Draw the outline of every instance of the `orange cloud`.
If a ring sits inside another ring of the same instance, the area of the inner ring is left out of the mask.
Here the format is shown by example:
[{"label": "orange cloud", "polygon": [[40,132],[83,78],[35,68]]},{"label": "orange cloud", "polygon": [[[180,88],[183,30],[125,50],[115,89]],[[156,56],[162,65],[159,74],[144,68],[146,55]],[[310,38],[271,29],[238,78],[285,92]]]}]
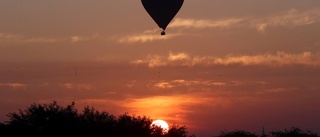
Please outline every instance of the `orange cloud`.
[{"label": "orange cloud", "polygon": [[52,43],[56,42],[61,41],[61,40],[54,38],[37,37],[29,37],[22,35],[18,34],[6,33],[1,33],[0,31],[0,41],[8,42],[13,43]]},{"label": "orange cloud", "polygon": [[315,23],[320,21],[320,8],[315,8],[317,9],[313,9],[305,11],[299,11],[295,9],[275,14],[270,16],[258,18],[252,17],[249,18],[247,17],[232,18],[222,19],[210,20],[212,19],[186,19],[178,18],[173,21],[170,25],[169,27],[176,28],[200,28],[198,29],[207,28],[226,28],[238,26],[252,26],[249,24],[255,24],[259,30],[263,30],[264,29],[268,26],[299,26],[311,24]]},{"label": "orange cloud", "polygon": [[143,35],[139,35],[129,36],[125,37],[118,40],[119,43],[133,43],[138,42],[143,43],[152,41],[157,40],[164,40],[169,38],[167,37],[166,37],[154,34],[141,34]]},{"label": "orange cloud", "polygon": [[89,90],[93,89],[93,86],[88,84],[81,84],[67,83],[63,83],[65,84],[61,84],[59,85],[67,89],[80,89]]},{"label": "orange cloud", "polygon": [[168,58],[168,60],[172,61],[187,60],[189,59],[189,55],[185,53],[181,52],[181,53],[174,54],[170,51]]},{"label": "orange cloud", "polygon": [[275,27],[279,26],[290,27],[294,27],[312,24],[319,22],[320,22],[320,10],[318,7],[317,9],[313,9],[305,11],[299,11],[295,9],[290,10],[285,12],[276,14],[268,17],[257,19],[252,20],[253,23],[256,24],[257,30],[261,32],[264,32],[267,28],[268,27]]},{"label": "orange cloud", "polygon": [[74,43],[78,42],[91,40],[95,39],[99,37],[99,33],[96,33],[91,36],[82,36],[74,35],[76,36],[71,36],[71,38],[70,38],[72,43]]},{"label": "orange cloud", "polygon": [[224,86],[228,84],[225,82],[216,81],[206,80],[186,80],[180,79],[178,80],[164,81],[160,81],[153,84],[155,87],[162,88],[171,88],[185,86]]},{"label": "orange cloud", "polygon": [[91,40],[99,38],[99,34],[97,33],[96,33],[91,36],[80,36],[76,35],[69,37],[58,38],[42,37],[27,36],[25,35],[10,33],[1,33],[0,31],[0,42],[3,41],[1,42],[19,43],[25,44],[28,43],[47,43],[64,42],[69,42],[74,43],[78,42]]},{"label": "orange cloud", "polygon": [[158,84],[157,82],[154,86],[156,87],[163,88],[170,88],[175,87],[173,85],[168,82],[160,82]]},{"label": "orange cloud", "polygon": [[[119,43],[143,43],[156,41],[163,40],[167,40],[176,37],[186,35],[195,35],[192,33],[183,33],[183,30],[187,28],[190,29],[205,29],[209,28],[214,29],[229,29],[237,27],[244,28],[255,29],[259,32],[264,32],[270,27],[295,27],[312,24],[320,22],[320,8],[313,9],[304,11],[298,11],[294,9],[288,11],[282,12],[267,16],[263,17],[235,17],[216,19],[191,19],[177,18],[172,21],[168,27],[174,30],[178,30],[178,33],[171,33],[170,35],[162,36],[160,35],[159,28],[144,31],[143,33],[131,35],[116,37],[110,39],[115,40]],[[83,37],[75,36],[71,38],[73,42],[77,41],[80,39],[84,39]]]},{"label": "orange cloud", "polygon": [[169,27],[174,28],[194,28],[198,29],[211,28],[220,28],[243,27],[254,27],[260,32],[264,32],[269,27],[275,27],[279,26],[288,27],[294,27],[312,24],[319,22],[320,22],[320,8],[315,8],[317,9],[313,9],[305,11],[299,11],[295,9],[279,13],[264,17],[240,17],[236,18],[218,19],[213,20],[211,19],[186,19],[178,18],[173,21],[170,25]]},{"label": "orange cloud", "polygon": [[204,65],[208,66],[213,65],[231,65],[254,66],[263,66],[278,67],[292,65],[319,66],[320,66],[320,55],[315,53],[309,52],[305,52],[294,54],[283,52],[278,52],[275,54],[248,55],[241,55],[237,56],[233,55],[229,55],[225,57],[205,56],[194,56],[192,57],[187,54],[183,52],[179,53],[174,53],[170,52],[168,56],[153,55],[149,55],[147,58],[143,59],[135,60],[130,63],[135,64],[143,64],[147,65],[152,68],[154,67],[169,66],[186,66],[190,67],[200,65]]},{"label": "orange cloud", "polygon": [[176,18],[169,27],[174,28],[196,28],[200,29],[205,28],[227,28],[232,26],[236,26],[240,23],[246,20],[248,18],[236,18],[220,19],[216,20],[204,19],[188,19]]},{"label": "orange cloud", "polygon": [[22,88],[26,88],[28,86],[26,84],[18,83],[0,83],[0,87],[3,86],[5,86],[10,87],[14,90]]},{"label": "orange cloud", "polygon": [[152,32],[151,30],[149,31],[145,31],[144,33],[136,35],[132,35],[124,36],[120,38],[117,38],[117,42],[120,43],[143,43],[157,41],[161,40],[165,40],[170,39],[181,35],[183,34],[177,33],[172,33],[169,35],[164,35],[166,36],[160,35],[160,33],[155,34],[153,30]]}]

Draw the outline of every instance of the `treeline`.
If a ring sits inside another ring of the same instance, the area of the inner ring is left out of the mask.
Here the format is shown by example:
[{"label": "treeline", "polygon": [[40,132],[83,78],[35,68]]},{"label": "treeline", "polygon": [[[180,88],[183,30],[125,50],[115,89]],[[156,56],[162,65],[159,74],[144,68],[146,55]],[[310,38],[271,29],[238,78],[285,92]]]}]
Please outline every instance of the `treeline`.
[{"label": "treeline", "polygon": [[[67,136],[71,137],[76,136],[105,137],[195,137],[195,135],[190,135],[187,130],[187,126],[172,125],[166,133],[162,128],[156,126],[152,126],[152,122],[153,120],[145,116],[131,116],[127,113],[121,115],[117,117],[104,111],[99,111],[92,107],[86,106],[80,113],[75,107],[75,103],[73,102],[65,107],[59,105],[55,102],[48,104],[32,104],[24,110],[19,110],[18,112],[8,113],[9,121],[0,124],[0,137],[16,137],[20,136],[41,137],[46,137]],[[289,130],[269,132],[271,134],[263,135],[258,135],[244,130],[226,131],[222,131],[217,137],[319,137],[317,134],[310,131],[304,131],[294,127]]]},{"label": "treeline", "polygon": [[227,131],[223,131],[219,133],[221,134],[215,137],[319,137],[316,133],[309,131],[304,131],[296,127],[292,127],[290,130],[286,129],[283,131],[273,131],[269,133],[265,134],[259,135],[243,130]]},{"label": "treeline", "polygon": [[65,107],[59,105],[55,102],[48,104],[33,104],[24,110],[20,110],[17,112],[10,113],[7,115],[10,120],[0,124],[0,137],[7,137],[25,136],[36,137],[48,137],[67,136],[72,137],[79,136],[102,137],[188,137],[187,128],[184,126],[174,125],[166,132],[161,128],[157,126],[151,126],[153,120],[145,116],[131,116],[126,113],[117,117],[104,111],[101,112],[92,107],[87,106],[80,113],[75,107],[75,103],[73,102]]}]

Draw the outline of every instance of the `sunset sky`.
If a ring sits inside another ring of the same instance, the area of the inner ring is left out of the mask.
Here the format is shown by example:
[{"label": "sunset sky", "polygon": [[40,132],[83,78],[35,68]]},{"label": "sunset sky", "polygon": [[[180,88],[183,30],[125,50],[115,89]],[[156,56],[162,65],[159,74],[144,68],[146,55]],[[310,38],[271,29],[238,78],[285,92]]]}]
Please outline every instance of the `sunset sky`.
[{"label": "sunset sky", "polygon": [[294,127],[320,133],[320,0],[185,0],[181,9],[169,25],[164,36],[160,35],[161,30],[144,9],[140,0],[0,0],[0,123],[8,120],[7,114],[27,107],[34,103],[50,103],[55,100],[62,105],[67,105],[74,101],[79,110],[88,105],[115,115],[127,113],[166,120],[170,124],[186,125],[190,133],[200,137],[207,137],[216,135],[223,130],[241,129],[260,134],[264,126],[266,132]]}]

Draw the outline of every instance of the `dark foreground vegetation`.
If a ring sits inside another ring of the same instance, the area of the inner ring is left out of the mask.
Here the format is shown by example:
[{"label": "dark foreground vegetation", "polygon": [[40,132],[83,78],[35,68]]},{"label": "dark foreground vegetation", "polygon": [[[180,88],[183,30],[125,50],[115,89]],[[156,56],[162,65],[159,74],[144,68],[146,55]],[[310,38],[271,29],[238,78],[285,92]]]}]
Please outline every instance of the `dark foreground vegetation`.
[{"label": "dark foreground vegetation", "polygon": [[[117,117],[104,111],[101,112],[92,107],[86,106],[80,113],[75,107],[75,103],[73,102],[65,107],[59,105],[55,102],[48,104],[33,104],[25,110],[20,110],[17,112],[9,113],[8,116],[10,120],[0,124],[0,137],[16,137],[20,136],[41,137],[46,137],[67,136],[71,137],[76,136],[105,137],[195,137],[195,135],[189,135],[186,126],[172,125],[167,133],[162,128],[155,126],[151,126],[153,120],[145,116],[131,116],[126,113]],[[276,131],[266,135],[257,135],[244,130],[226,131],[222,131],[217,137],[265,137],[269,136],[276,137],[319,137],[317,134],[309,131],[303,131],[298,128],[291,128],[293,129],[282,131]]]},{"label": "dark foreground vegetation", "polygon": [[320,137],[317,134],[310,131],[302,131],[301,129],[294,127],[293,127],[289,130],[285,129],[284,131],[275,131],[271,132],[268,134],[263,133],[260,135],[255,134],[247,131],[241,130],[237,130],[229,132],[225,131],[221,132],[219,136],[215,136],[218,137]]},{"label": "dark foreground vegetation", "polygon": [[153,120],[145,116],[131,116],[126,113],[117,117],[106,112],[101,112],[91,107],[87,106],[80,113],[75,107],[75,103],[73,102],[69,105],[65,107],[59,105],[55,102],[49,104],[33,104],[25,110],[20,110],[17,112],[9,113],[8,116],[10,120],[4,123],[0,123],[0,136],[4,137],[8,136],[13,137],[21,136],[40,137],[55,137],[59,136],[74,137],[78,136],[97,137],[188,137],[187,128],[184,126],[173,125],[167,133],[162,128],[155,126],[151,126]]}]

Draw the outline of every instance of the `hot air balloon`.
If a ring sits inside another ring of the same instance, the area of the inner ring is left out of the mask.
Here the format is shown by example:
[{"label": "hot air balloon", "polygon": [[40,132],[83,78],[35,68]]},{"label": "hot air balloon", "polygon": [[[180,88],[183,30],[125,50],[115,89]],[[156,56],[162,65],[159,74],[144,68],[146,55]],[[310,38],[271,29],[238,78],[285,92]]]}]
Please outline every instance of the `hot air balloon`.
[{"label": "hot air balloon", "polygon": [[178,12],[183,4],[184,0],[141,0],[142,3],[144,7],[147,12],[162,30],[161,35],[165,35],[165,31],[168,25]]}]

